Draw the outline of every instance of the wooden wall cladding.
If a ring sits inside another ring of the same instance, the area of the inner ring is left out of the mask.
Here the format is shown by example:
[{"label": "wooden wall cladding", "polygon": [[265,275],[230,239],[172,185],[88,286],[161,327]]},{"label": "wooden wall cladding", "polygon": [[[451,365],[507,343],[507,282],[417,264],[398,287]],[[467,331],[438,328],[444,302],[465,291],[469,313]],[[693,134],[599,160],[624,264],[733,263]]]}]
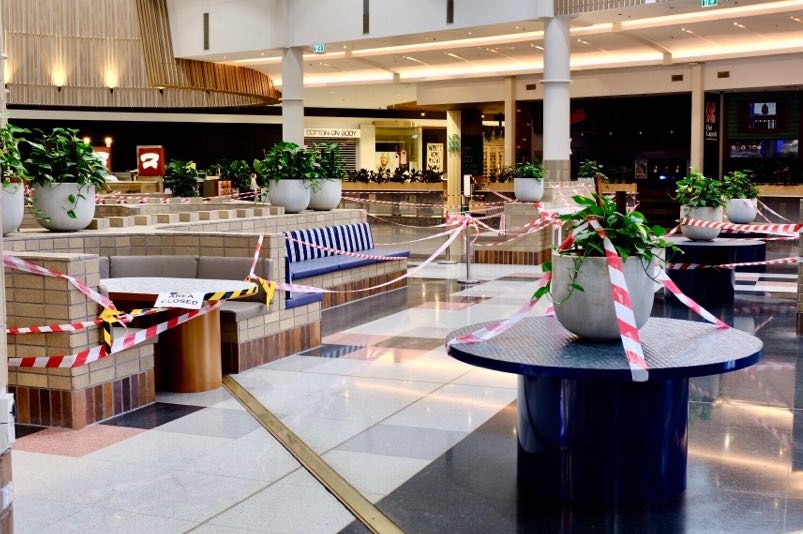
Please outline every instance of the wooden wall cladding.
[{"label": "wooden wall cladding", "polygon": [[2,5],[6,55],[6,82],[9,90],[7,101],[9,105],[154,108],[242,106],[277,103],[280,96],[268,76],[248,68],[189,60],[178,60],[173,57],[165,0],[5,0]]}]

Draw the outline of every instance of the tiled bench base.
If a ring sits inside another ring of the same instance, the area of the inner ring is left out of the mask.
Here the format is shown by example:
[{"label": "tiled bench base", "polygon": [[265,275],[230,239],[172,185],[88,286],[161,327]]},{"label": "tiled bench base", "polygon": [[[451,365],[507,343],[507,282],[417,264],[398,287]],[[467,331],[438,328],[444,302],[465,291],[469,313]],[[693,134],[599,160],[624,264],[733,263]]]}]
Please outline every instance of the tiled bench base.
[{"label": "tiled bench base", "polygon": [[[404,278],[389,285],[376,288],[369,291],[362,291],[355,293],[324,293],[322,304],[323,309],[342,304],[363,298],[405,287],[407,286],[407,279]],[[326,288],[335,291],[347,291],[351,292],[379,285],[393,280],[406,274],[406,270],[402,270],[383,274],[360,280],[356,280]]]},{"label": "tiled bench base", "polygon": [[75,391],[48,389],[37,387],[9,385],[9,391],[14,395],[17,408],[16,423],[78,429],[145,406],[155,402],[155,393],[154,370],[150,369],[139,373]]},{"label": "tiled bench base", "polygon": [[222,341],[222,359],[223,373],[238,373],[313,347],[321,345],[320,322],[313,322],[261,338],[255,339],[238,344],[233,342]]},{"label": "tiled bench base", "polygon": [[[0,455],[0,490],[5,495],[13,496],[12,475],[12,468],[11,449],[8,449],[4,454]],[[3,499],[4,508],[0,509],[0,533],[13,533],[13,499]]]},{"label": "tiled bench base", "polygon": [[550,259],[551,255],[551,249],[547,249],[540,251],[520,251],[498,250],[475,250],[474,257],[474,262],[484,264],[526,265],[539,265]]}]

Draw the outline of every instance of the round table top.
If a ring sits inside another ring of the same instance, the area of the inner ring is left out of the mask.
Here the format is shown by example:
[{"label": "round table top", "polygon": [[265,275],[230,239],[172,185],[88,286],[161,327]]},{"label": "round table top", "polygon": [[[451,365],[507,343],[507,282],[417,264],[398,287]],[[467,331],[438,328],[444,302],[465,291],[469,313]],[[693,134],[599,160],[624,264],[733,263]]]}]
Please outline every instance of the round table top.
[{"label": "round table top", "polygon": [[189,292],[202,292],[208,295],[221,292],[236,292],[254,289],[257,285],[253,282],[238,280],[193,278],[167,277],[121,277],[119,278],[105,278],[100,280],[100,288],[110,294],[114,293],[147,296],[155,296],[163,293],[184,291]]},{"label": "round table top", "polygon": [[[456,343],[448,347],[449,355],[466,363],[490,369],[532,376],[602,380],[633,380],[627,363],[621,341],[595,341],[582,339],[564,329],[554,316],[526,317],[508,330],[489,340],[471,344]],[[733,328],[721,329],[709,323],[651,317],[639,331],[650,379],[680,378],[717,374],[735,370],[754,364],[760,359],[763,343],[756,337]],[[471,333],[491,323],[470,325],[450,333],[446,340]]]}]

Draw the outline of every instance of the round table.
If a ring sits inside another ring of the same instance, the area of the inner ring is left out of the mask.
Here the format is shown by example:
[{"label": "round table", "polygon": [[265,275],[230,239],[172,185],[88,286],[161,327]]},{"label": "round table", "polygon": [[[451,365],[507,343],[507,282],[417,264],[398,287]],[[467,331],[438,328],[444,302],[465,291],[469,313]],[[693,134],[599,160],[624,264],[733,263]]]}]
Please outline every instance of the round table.
[{"label": "round table", "polygon": [[[217,308],[159,334],[159,379],[162,386],[171,391],[182,392],[198,392],[216,389],[222,386],[222,368],[220,316]],[[120,277],[100,280],[100,287],[121,310],[152,306],[159,294],[180,291],[204,293],[203,301],[228,299],[232,292],[239,296],[242,291],[248,294],[257,288],[256,283],[236,280],[157,277]],[[159,314],[159,320],[164,320],[163,314]],[[179,314],[189,311],[181,309]]]},{"label": "round table", "polygon": [[[526,318],[491,340],[472,344],[451,344],[447,350],[450,356],[472,365],[519,374],[518,411],[518,478],[520,491],[541,502],[603,506],[634,505],[672,501],[680,497],[686,487],[688,377],[720,374],[745,367],[759,361],[763,344],[758,338],[734,329],[719,329],[712,324],[652,317],[639,332],[650,376],[647,382],[633,382],[621,343],[583,340],[565,330],[553,316]],[[446,341],[475,331],[490,323],[466,326],[449,334]]]}]

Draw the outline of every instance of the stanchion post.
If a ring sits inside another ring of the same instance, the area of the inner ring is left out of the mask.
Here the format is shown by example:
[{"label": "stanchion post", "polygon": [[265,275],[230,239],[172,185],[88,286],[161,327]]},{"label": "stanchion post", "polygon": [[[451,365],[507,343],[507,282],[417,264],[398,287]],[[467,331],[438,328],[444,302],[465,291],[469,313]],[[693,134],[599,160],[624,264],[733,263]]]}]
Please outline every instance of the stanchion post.
[{"label": "stanchion post", "polygon": [[[472,278],[471,273],[471,268],[473,252],[469,231],[470,226],[466,226],[464,230],[465,234],[465,244],[464,248],[466,267],[466,275],[464,279],[458,279],[457,282],[462,285],[472,285],[477,284],[480,282]],[[468,201],[470,197],[463,196],[461,202],[461,213],[468,213]]]}]

